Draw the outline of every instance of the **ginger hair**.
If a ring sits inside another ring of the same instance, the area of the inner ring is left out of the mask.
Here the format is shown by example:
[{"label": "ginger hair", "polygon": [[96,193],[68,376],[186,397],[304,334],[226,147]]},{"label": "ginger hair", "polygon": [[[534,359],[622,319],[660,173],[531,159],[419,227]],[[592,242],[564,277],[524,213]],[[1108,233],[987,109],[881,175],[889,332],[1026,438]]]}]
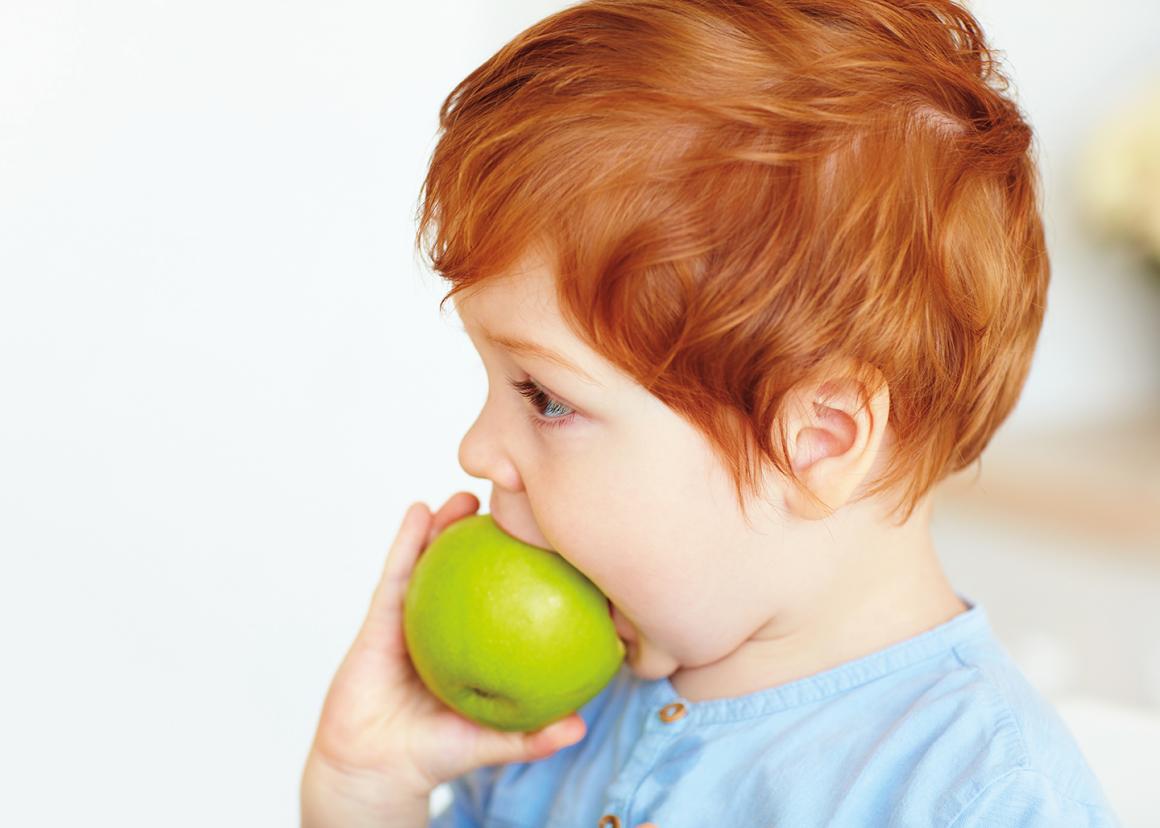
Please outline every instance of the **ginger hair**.
[{"label": "ginger hair", "polygon": [[704,434],[732,478],[742,511],[770,465],[797,484],[782,413],[787,390],[840,372],[862,383],[868,395],[886,383],[895,444],[887,466],[856,499],[897,490],[901,524],[935,483],[975,461],[1013,408],[1027,376],[1044,315],[1049,271],[1030,130],[973,14],[951,0],[587,0],[554,13],[520,33],[461,81],[439,107],[440,134],[421,189],[416,244],[451,287],[441,303],[506,271],[532,248],[550,253],[561,315],[581,339]]}]

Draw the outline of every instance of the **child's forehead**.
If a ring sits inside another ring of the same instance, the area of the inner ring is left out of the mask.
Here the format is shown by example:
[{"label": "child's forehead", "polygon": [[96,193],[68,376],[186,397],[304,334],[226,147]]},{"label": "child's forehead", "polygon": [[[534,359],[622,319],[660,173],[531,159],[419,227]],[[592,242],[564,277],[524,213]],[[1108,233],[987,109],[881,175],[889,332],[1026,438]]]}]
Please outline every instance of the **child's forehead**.
[{"label": "child's forehead", "polygon": [[602,360],[583,343],[567,326],[559,312],[553,292],[543,290],[543,277],[525,272],[517,276],[497,277],[471,289],[468,296],[457,295],[454,307],[468,332],[511,353],[547,361],[567,370],[589,383],[596,385],[604,384],[598,377]]},{"label": "child's forehead", "polygon": [[527,318],[542,320],[555,307],[547,307],[533,280],[525,275],[517,276],[504,275],[493,277],[455,296],[454,305],[463,321],[485,327],[497,327],[510,319]]},{"label": "child's forehead", "polygon": [[459,292],[454,299],[454,305],[462,317],[464,312],[486,316],[495,313],[555,318],[559,317],[555,294],[555,282],[552,272],[542,258],[525,254],[512,267],[484,278]]}]

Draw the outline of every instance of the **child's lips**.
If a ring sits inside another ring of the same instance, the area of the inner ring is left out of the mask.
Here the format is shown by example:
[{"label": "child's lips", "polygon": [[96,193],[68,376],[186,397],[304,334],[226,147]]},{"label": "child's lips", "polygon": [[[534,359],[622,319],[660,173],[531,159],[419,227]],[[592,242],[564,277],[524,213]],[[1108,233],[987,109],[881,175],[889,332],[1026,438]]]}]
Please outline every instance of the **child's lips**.
[{"label": "child's lips", "polygon": [[610,609],[615,628],[619,637],[627,644],[635,641],[635,633],[631,624],[610,601]]}]

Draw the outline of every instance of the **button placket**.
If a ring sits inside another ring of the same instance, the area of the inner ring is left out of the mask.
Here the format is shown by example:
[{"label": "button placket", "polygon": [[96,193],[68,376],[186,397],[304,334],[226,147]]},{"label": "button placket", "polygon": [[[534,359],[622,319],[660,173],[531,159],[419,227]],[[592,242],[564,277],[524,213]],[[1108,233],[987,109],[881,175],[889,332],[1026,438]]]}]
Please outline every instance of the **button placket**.
[{"label": "button placket", "polygon": [[653,698],[651,710],[644,721],[645,732],[634,747],[629,760],[609,788],[605,807],[609,809],[598,822],[598,828],[628,828],[614,812],[626,808],[631,809],[631,802],[636,788],[647,775],[667,746],[678,737],[691,720],[690,709],[686,702],[675,700],[656,707],[662,699]]}]

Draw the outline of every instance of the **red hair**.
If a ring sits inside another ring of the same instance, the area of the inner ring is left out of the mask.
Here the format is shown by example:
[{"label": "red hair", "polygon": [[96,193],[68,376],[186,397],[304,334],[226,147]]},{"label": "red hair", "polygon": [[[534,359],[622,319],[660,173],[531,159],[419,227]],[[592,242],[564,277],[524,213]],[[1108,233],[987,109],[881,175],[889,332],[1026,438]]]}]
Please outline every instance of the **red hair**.
[{"label": "red hair", "polygon": [[510,268],[530,249],[550,251],[561,313],[578,336],[704,434],[732,476],[739,502],[758,490],[766,462],[797,483],[781,414],[786,392],[800,382],[825,379],[850,364],[869,394],[887,384],[895,445],[887,466],[860,498],[902,487],[902,523],[936,482],[974,462],[1013,407],[1025,382],[1043,318],[1049,274],[1030,131],[973,15],[952,0],[588,0],[553,14],[520,33],[457,85],[438,111],[441,134],[423,185],[416,243],[452,287],[442,301]]}]

